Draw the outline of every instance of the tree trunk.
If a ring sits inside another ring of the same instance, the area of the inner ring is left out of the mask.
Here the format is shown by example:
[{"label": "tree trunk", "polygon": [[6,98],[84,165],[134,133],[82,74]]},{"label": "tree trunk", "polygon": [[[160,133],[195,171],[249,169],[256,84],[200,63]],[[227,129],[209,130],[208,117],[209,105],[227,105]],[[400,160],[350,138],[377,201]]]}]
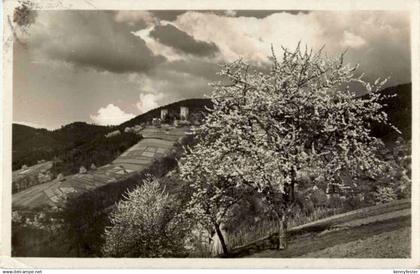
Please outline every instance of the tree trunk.
[{"label": "tree trunk", "polygon": [[287,248],[287,231],[288,219],[289,209],[291,209],[293,203],[295,198],[294,189],[295,184],[296,172],[292,170],[291,178],[292,176],[292,183],[288,184],[285,185],[283,200],[285,207],[286,208],[282,210],[281,216],[279,213],[278,217],[279,225],[278,223],[279,228],[278,235],[279,238],[278,247],[279,250],[283,250]]},{"label": "tree trunk", "polygon": [[225,241],[224,237],[221,230],[220,229],[220,225],[216,223],[215,222],[214,226],[222,247],[223,253],[224,256],[228,256],[228,251]]},{"label": "tree trunk", "polygon": [[279,237],[278,248],[279,250],[283,250],[287,248],[287,218],[285,213],[284,212],[280,219],[279,220],[279,232],[278,230]]}]

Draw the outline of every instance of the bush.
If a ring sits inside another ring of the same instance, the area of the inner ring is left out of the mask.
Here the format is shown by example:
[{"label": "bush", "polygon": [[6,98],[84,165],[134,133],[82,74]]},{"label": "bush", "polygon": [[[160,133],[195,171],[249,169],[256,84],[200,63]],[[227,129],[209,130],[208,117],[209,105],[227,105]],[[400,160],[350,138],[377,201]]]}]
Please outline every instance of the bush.
[{"label": "bush", "polygon": [[321,207],[326,205],[328,199],[326,194],[323,190],[319,189],[316,189],[311,193],[309,197],[311,202],[313,203],[314,207]]},{"label": "bush", "polygon": [[185,232],[182,227],[182,218],[173,212],[171,202],[171,197],[161,189],[157,180],[150,177],[145,180],[143,185],[135,189],[127,195],[127,199],[118,203],[116,210],[111,215],[111,226],[106,229],[105,234],[105,244],[103,248],[103,254],[106,256],[119,257],[161,257],[165,256],[176,257],[185,255],[184,246],[184,242]]},{"label": "bush", "polygon": [[103,186],[79,195],[73,196],[70,194],[63,210],[63,217],[67,230],[67,237],[71,242],[77,252],[77,257],[94,257],[101,256],[101,251],[104,241],[103,233],[106,226],[110,226],[109,219],[109,213],[114,207],[116,202],[122,199],[125,193],[132,191],[146,180],[150,174],[159,178],[171,170],[176,166],[177,160],[180,156],[182,151],[182,146],[192,142],[192,136],[184,138],[171,149],[165,157],[157,159],[147,168],[138,173],[129,174],[113,183],[109,183]]},{"label": "bush", "polygon": [[390,202],[397,199],[397,195],[394,189],[390,187],[379,187],[375,193],[374,194],[376,203],[378,204]]}]

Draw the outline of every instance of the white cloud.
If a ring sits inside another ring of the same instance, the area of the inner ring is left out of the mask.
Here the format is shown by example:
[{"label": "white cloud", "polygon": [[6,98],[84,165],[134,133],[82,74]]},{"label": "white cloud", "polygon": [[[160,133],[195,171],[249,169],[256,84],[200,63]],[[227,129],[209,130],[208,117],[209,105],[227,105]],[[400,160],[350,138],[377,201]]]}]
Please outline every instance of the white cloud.
[{"label": "white cloud", "polygon": [[[157,107],[183,99],[190,98],[200,98],[210,90],[209,82],[213,81],[202,75],[210,74],[206,70],[208,64],[204,63],[204,69],[200,64],[186,63],[190,67],[186,68],[181,64],[172,66],[162,66],[149,75],[132,73],[128,75],[127,79],[138,87],[139,93],[142,94],[140,100],[135,106],[142,112],[152,109],[146,106],[149,105]],[[197,75],[191,72],[190,69],[198,73]]]},{"label": "white cloud", "polygon": [[113,104],[108,104],[107,106],[99,109],[96,115],[90,115],[90,117],[96,124],[103,125],[117,125],[135,117],[135,115],[128,113],[126,113],[118,107]]},{"label": "white cloud", "polygon": [[230,17],[236,16],[237,12],[233,10],[227,10],[223,13],[227,16],[232,16]]},{"label": "white cloud", "polygon": [[130,25],[133,25],[138,22],[142,21],[146,23],[146,25],[151,25],[157,22],[158,18],[154,17],[152,13],[148,11],[119,11],[115,14],[114,18],[116,22],[122,23],[126,23]]},{"label": "white cloud", "polygon": [[267,56],[270,54],[270,45],[273,44],[276,49],[280,50],[282,46],[289,47],[295,47],[298,42],[306,43],[311,46],[318,46],[318,38],[321,28],[313,14],[299,14],[295,15],[288,13],[276,13],[264,18],[246,17],[229,17],[210,13],[188,12],[179,16],[174,23],[177,27],[195,38],[195,39],[210,42],[214,42],[220,49],[223,61],[233,61],[241,57],[258,64],[268,62]]},{"label": "white cloud", "polygon": [[136,105],[140,113],[144,113],[148,111],[156,108],[160,106],[159,105],[157,101],[161,99],[163,96],[163,94],[159,93],[160,94],[144,93],[140,93],[139,98],[140,96],[139,100]]},{"label": "white cloud", "polygon": [[146,44],[147,47],[152,51],[154,55],[161,55],[165,57],[168,61],[174,61],[183,59],[185,57],[178,53],[171,47],[162,44],[155,39],[150,36],[150,32],[153,31],[155,25],[152,25],[147,28],[143,29],[142,29],[136,32],[133,32],[133,34],[143,39]]},{"label": "white cloud", "polygon": [[198,40],[215,43],[221,51],[219,62],[231,62],[241,57],[257,65],[267,63],[271,44],[278,55],[282,54],[281,45],[292,50],[300,40],[302,46],[317,49],[325,45],[324,51],[330,56],[336,56],[349,47],[345,61],[354,64],[360,64],[360,69],[371,75],[372,79],[389,76],[398,83],[410,81],[410,26],[408,12],[382,11],[314,11],[307,13],[292,14],[283,12],[275,13],[263,18],[247,17],[229,17],[212,13],[202,13],[192,11],[179,15],[173,23],[176,27],[192,36]]},{"label": "white cloud", "polygon": [[366,43],[366,42],[363,38],[348,31],[345,31],[344,34],[343,38],[340,43],[343,47],[355,48],[359,48],[365,45]]}]

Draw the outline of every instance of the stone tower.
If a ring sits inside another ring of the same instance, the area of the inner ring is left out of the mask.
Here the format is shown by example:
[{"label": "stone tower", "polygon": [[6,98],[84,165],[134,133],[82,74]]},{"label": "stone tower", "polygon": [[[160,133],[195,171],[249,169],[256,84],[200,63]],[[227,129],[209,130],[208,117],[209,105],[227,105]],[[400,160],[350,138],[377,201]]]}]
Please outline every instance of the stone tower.
[{"label": "stone tower", "polygon": [[181,106],[180,109],[180,119],[182,120],[186,120],[188,119],[189,111],[188,107]]},{"label": "stone tower", "polygon": [[167,118],[168,114],[168,109],[161,109],[161,113],[160,117],[161,115],[161,120],[163,121]]}]

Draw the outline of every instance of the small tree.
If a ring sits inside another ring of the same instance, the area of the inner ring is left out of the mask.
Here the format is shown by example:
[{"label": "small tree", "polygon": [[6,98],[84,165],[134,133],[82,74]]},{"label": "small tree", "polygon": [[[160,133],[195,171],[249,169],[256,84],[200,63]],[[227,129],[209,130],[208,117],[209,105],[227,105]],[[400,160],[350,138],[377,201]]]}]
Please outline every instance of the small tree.
[{"label": "small tree", "polygon": [[[214,106],[204,123],[196,130],[202,144],[192,150],[190,154],[201,154],[207,158],[203,167],[194,166],[202,163],[193,157],[187,158],[196,169],[206,170],[201,180],[208,178],[207,184],[228,182],[240,191],[246,186],[264,194],[266,201],[278,218],[279,226],[279,249],[285,248],[288,217],[295,204],[295,188],[300,185],[303,174],[309,174],[313,184],[325,189],[327,183],[340,181],[343,176],[351,177],[354,181],[363,176],[374,178],[385,171],[387,163],[377,156],[382,145],[381,141],[370,134],[371,123],[375,122],[387,124],[387,116],[382,110],[380,90],[386,81],[377,79],[373,84],[362,81],[362,76],[355,76],[356,67],[345,65],[343,54],[336,58],[323,57],[322,52],[304,51],[299,46],[293,51],[283,49],[283,58],[279,61],[273,52],[271,57],[272,67],[268,72],[258,71],[241,60],[223,66],[220,74],[225,80],[213,84],[213,92],[211,96]],[[359,84],[360,90],[356,91],[349,89],[352,83]],[[214,180],[215,175],[224,180]],[[191,181],[197,178],[187,178]]]},{"label": "small tree", "polygon": [[186,231],[182,223],[182,219],[174,213],[171,197],[161,189],[157,180],[150,177],[144,181],[144,184],[127,194],[126,200],[120,201],[115,210],[111,215],[111,226],[105,230],[105,243],[103,247],[103,254],[106,256],[119,257],[158,257],[167,256],[176,257],[184,254],[184,238]]},{"label": "small tree", "polygon": [[229,218],[229,209],[241,199],[245,193],[246,188],[239,188],[233,180],[223,171],[217,168],[221,166],[216,162],[220,160],[220,154],[222,150],[222,144],[216,143],[209,145],[197,144],[193,150],[188,150],[188,152],[180,161],[180,177],[185,181],[189,183],[192,195],[186,212],[207,229],[210,234],[214,231],[219,238],[224,257],[229,255],[228,247],[224,236],[221,227]]}]

